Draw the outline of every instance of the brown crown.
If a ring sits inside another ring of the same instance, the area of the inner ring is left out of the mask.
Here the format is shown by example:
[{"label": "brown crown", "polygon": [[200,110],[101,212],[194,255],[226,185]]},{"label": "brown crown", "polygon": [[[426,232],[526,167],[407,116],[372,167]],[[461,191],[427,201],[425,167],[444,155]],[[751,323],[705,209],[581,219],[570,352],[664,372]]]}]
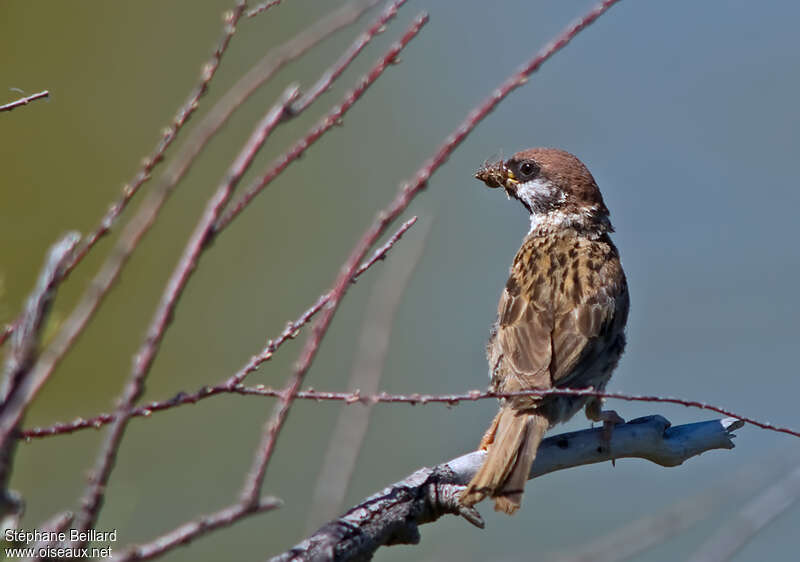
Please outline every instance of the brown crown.
[{"label": "brown crown", "polygon": [[540,168],[539,176],[547,179],[567,194],[567,203],[580,207],[587,207],[596,206],[599,214],[609,214],[600,191],[592,175],[586,167],[577,157],[563,150],[552,148],[533,148],[516,153],[507,161],[506,165],[527,160],[533,160]]}]

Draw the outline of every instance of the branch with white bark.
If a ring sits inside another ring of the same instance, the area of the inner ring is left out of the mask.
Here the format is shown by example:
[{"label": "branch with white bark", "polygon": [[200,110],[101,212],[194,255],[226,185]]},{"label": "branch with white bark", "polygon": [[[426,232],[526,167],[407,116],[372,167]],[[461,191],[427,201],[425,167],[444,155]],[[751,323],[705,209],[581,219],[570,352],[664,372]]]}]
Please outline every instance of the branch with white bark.
[{"label": "branch with white bark", "polygon": [[[482,529],[485,523],[476,509],[460,506],[458,496],[483,462],[485,451],[476,451],[431,468],[423,468],[365,500],[337,519],[326,524],[312,535],[288,551],[272,558],[272,562],[329,560],[369,560],[380,546],[399,544],[417,544],[420,540],[418,525],[431,522],[448,513],[460,515]],[[543,440],[530,473],[530,479],[559,470],[624,458],[642,458],[666,467],[678,466],[688,459],[709,450],[733,448],[733,432],[743,426],[745,422],[732,418],[688,424],[674,427],[662,416],[655,415],[636,419],[615,427],[610,439],[606,439],[602,429],[590,429],[557,435]]]}]

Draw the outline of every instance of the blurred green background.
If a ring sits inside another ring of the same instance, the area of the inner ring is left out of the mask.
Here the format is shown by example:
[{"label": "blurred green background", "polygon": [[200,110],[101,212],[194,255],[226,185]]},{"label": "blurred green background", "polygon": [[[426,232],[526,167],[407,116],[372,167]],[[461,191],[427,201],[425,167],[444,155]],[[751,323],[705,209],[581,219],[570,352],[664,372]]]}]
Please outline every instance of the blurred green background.
[{"label": "blurred green background", "polygon": [[[485,158],[536,145],[558,146],[576,153],[594,173],[610,208],[632,295],[628,350],[609,387],[613,391],[670,395],[706,400],[776,424],[798,427],[798,332],[800,257],[797,241],[800,63],[796,27],[800,5],[790,2],[677,2],[623,2],[582,34],[478,127],[407,211],[421,221],[388,259],[411,259],[402,247],[430,228],[418,267],[399,305],[380,389],[390,392],[455,393],[486,385],[484,346],[511,259],[528,227],[523,208],[473,181],[471,173]],[[189,285],[147,383],[146,399],[160,399],[218,382],[234,371],[327,289],[365,225],[474,105],[592,2],[412,2],[319,103],[273,135],[252,171],[258,172],[342,96],[421,9],[431,11],[431,22],[343,122],[274,183],[207,252]],[[189,92],[220,33],[220,15],[232,1],[43,2],[0,2],[0,103],[47,88],[52,98],[0,116],[0,322],[15,318],[49,247],[67,229],[92,230]],[[800,458],[797,439],[748,427],[740,430],[735,451],[710,453],[669,470],[636,459],[564,471],[530,483],[521,513],[509,519],[482,505],[488,528],[482,532],[451,516],[423,528],[420,546],[380,549],[377,560],[523,560],[561,554],[730,480],[708,518],[633,560],[683,560],[741,508],[755,489],[779,477]],[[24,425],[44,425],[112,409],[162,289],[207,198],[257,119],[292,80],[309,86],[372,18],[372,14],[283,71],[236,113],[180,186],[83,337],[40,394]],[[119,528],[119,545],[146,541],[194,516],[225,506],[235,498],[273,399],[221,396],[131,422],[110,485],[99,529]],[[168,560],[257,560],[290,547],[323,520],[308,513],[318,470],[341,404],[300,402],[295,404],[267,475],[265,491],[285,499],[285,506],[172,551]],[[346,501],[349,505],[424,465],[434,464],[473,449],[497,406],[485,400],[456,407],[387,405],[375,407]],[[11,486],[27,499],[26,529],[76,503],[104,432],[86,431],[20,445]],[[334,2],[288,0],[265,15],[242,22],[200,113],[265,53],[334,7]],[[379,265],[350,290],[306,382],[319,390],[346,390],[366,303],[383,266]],[[734,560],[795,560],[800,508],[794,506],[758,534]],[[101,243],[64,285],[54,309],[54,321],[63,320],[109,251],[114,237]],[[282,386],[306,337],[303,333],[247,381]],[[694,409],[639,403],[611,403],[625,418],[660,412],[676,424],[714,417]],[[737,477],[743,469],[755,475],[749,488]],[[580,415],[563,430],[588,427]]]}]

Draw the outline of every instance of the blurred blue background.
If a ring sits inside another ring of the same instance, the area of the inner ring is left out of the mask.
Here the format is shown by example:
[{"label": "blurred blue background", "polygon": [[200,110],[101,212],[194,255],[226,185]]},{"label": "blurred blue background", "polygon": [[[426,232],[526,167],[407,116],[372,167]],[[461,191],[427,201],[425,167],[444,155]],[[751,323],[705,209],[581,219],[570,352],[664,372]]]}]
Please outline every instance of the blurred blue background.
[{"label": "blurred blue background", "polygon": [[[556,146],[577,154],[595,175],[611,212],[632,295],[628,348],[609,390],[678,396],[708,401],[757,418],[797,428],[800,249],[797,242],[800,64],[796,26],[800,5],[789,2],[676,2],[622,2],[558,54],[482,123],[436,175],[405,215],[421,218],[389,260],[411,259],[401,249],[429,228],[420,261],[398,307],[380,388],[389,392],[456,392],[486,387],[485,343],[509,264],[528,226],[524,210],[470,177],[486,158],[532,146]],[[186,291],[147,384],[146,400],[161,399],[225,379],[327,289],[354,243],[376,214],[476,103],[593,2],[411,2],[317,105],[273,135],[248,177],[253,177],[347,91],[420,10],[430,11],[432,21],[344,120],[273,184],[208,251]],[[0,116],[0,322],[13,319],[32,286],[47,249],[68,228],[88,232],[135,171],[193,85],[220,33],[220,15],[232,1],[33,3],[6,0],[0,7],[0,102],[49,88],[52,98]],[[711,452],[670,470],[635,459],[565,471],[529,483],[522,512],[510,519],[481,506],[488,527],[482,532],[451,516],[423,528],[420,546],[380,549],[377,560],[524,560],[564,554],[725,483],[703,519],[685,531],[630,559],[652,561],[683,560],[733,517],[753,494],[798,462],[798,440],[746,426],[738,432],[735,451]],[[44,425],[112,409],[163,287],[199,213],[255,121],[292,80],[308,86],[374,17],[374,12],[282,72],[237,112],[176,192],[93,322],[41,394],[25,425]],[[98,528],[119,528],[120,545],[147,540],[200,513],[212,511],[234,500],[273,399],[221,396],[130,423]],[[175,550],[167,560],[260,559],[290,547],[323,520],[310,513],[311,493],[341,404],[297,402],[267,473],[265,492],[284,498],[285,506]],[[497,404],[485,401],[454,406],[377,405],[345,499],[347,506],[416,470],[474,449]],[[27,500],[26,528],[76,503],[103,432],[85,431],[20,445],[12,484]],[[332,9],[335,3],[293,0],[241,25],[200,113],[266,52]],[[344,300],[306,383],[320,390],[346,390],[368,297],[383,269],[379,266],[365,275]],[[735,561],[795,560],[800,508],[794,505],[737,553]],[[113,243],[106,239],[73,274],[59,295],[52,325],[65,318]],[[304,333],[248,379],[251,384],[283,385],[305,337]],[[660,412],[676,424],[713,418],[708,412],[669,405],[613,402],[625,418]],[[581,415],[562,429],[587,428]]]}]

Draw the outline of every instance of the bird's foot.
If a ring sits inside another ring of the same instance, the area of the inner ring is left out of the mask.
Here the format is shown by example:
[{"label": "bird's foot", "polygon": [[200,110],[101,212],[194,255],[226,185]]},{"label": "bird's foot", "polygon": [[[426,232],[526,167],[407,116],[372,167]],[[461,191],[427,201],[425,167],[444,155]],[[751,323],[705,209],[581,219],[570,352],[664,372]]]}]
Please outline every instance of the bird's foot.
[{"label": "bird's foot", "polygon": [[[603,425],[603,433],[602,438],[610,452],[611,449],[611,440],[614,428],[617,425],[624,424],[625,420],[614,410],[603,410],[599,412],[596,421],[602,421]],[[615,466],[615,459],[612,455],[611,463],[612,461],[612,466]]]}]

